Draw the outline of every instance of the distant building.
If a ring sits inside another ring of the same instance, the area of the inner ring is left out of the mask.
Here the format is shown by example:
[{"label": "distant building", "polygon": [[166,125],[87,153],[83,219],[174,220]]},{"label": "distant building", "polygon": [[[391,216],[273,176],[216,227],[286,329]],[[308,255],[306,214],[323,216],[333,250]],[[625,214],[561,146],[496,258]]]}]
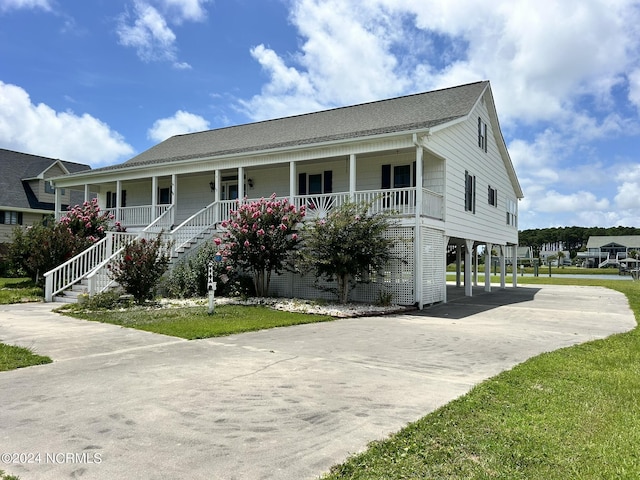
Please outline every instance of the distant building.
[{"label": "distant building", "polygon": [[630,252],[635,251],[640,253],[640,235],[628,235],[624,236],[590,236],[587,244],[586,251],[582,252],[578,252],[577,257],[583,262],[583,266],[592,268],[597,267],[618,267],[621,261],[628,257]]},{"label": "distant building", "polygon": [[[55,191],[48,179],[52,177],[89,170],[91,166],[2,149],[0,149],[0,243],[6,243],[11,241],[14,227],[22,225],[29,226],[42,220],[44,216],[55,214]],[[84,198],[82,192],[61,189],[60,193],[61,201],[65,209],[69,205],[74,205],[82,202]]]}]

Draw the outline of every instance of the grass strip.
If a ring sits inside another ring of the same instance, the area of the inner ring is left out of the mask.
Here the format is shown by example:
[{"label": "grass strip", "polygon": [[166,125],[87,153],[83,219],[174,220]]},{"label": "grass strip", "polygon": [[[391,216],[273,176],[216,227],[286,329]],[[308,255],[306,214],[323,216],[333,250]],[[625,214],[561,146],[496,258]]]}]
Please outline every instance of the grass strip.
[{"label": "grass strip", "polygon": [[82,319],[107,323],[188,339],[198,339],[222,336],[277,327],[329,321],[335,319],[329,316],[315,315],[278,311],[260,306],[222,305],[216,307],[214,314],[208,315],[206,306],[177,308],[130,309],[119,311],[83,311],[61,310],[61,313]]},{"label": "grass strip", "polygon": [[29,349],[22,347],[7,345],[0,342],[0,371],[6,371],[36,365],[51,363],[53,361],[48,357],[35,354]]},{"label": "grass strip", "polygon": [[[406,427],[386,440],[373,442],[367,450],[334,467],[324,479],[479,479],[499,478],[518,479],[563,479],[640,478],[640,371],[640,333],[637,326],[634,331],[539,355],[474,387],[470,392]],[[640,282],[528,278],[521,283],[606,286],[626,294],[637,321],[640,316]]]},{"label": "grass strip", "polygon": [[36,286],[32,280],[25,278],[0,278],[0,304],[7,304],[42,301],[44,297],[42,288]]}]

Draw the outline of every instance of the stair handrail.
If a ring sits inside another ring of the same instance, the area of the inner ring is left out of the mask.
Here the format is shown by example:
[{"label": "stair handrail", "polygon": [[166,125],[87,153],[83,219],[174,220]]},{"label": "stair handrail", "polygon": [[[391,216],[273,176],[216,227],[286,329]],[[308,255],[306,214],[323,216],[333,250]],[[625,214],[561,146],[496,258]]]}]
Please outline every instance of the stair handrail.
[{"label": "stair handrail", "polygon": [[[170,236],[174,243],[174,251],[178,251],[196,237],[207,229],[219,222],[219,215],[218,202],[215,201],[204,207],[184,221],[170,232]],[[196,227],[193,229],[188,229],[188,227]]]},{"label": "stair handrail", "polygon": [[171,219],[171,215],[175,205],[172,204],[159,216],[150,224],[141,231],[146,232],[151,232],[153,228],[160,227],[160,231],[166,231],[170,230],[171,222],[172,221],[166,222],[167,218]]},{"label": "stair handrail", "polygon": [[58,266],[44,274],[45,280],[45,302],[51,302],[54,295],[70,287],[79,281],[98,264],[106,258],[110,257],[113,249],[114,240],[118,243],[118,239],[124,233],[116,232],[107,232],[107,235],[95,244]]}]

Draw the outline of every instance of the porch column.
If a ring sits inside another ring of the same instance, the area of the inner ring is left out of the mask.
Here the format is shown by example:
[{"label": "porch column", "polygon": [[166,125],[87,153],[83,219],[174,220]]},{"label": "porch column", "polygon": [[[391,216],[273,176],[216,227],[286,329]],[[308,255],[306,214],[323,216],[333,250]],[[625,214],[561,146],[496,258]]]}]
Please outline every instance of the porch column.
[{"label": "porch column", "polygon": [[456,246],[456,287],[460,287],[461,285],[461,267],[462,259],[461,250],[462,246],[458,244]]},{"label": "porch column", "polygon": [[60,193],[61,189],[59,187],[55,187],[54,190],[54,210],[55,208],[54,215],[56,220],[59,220],[61,216],[62,202],[61,194]]},{"label": "porch column", "polygon": [[355,202],[356,182],[356,154],[350,154],[349,161],[349,198],[351,202]]},{"label": "porch column", "polygon": [[172,210],[171,219],[172,228],[176,223],[177,201],[178,190],[177,192],[178,187],[177,182],[177,175],[172,173],[171,180],[171,205],[173,206]]},{"label": "porch column", "polygon": [[292,160],[289,165],[289,192],[290,200],[289,198],[290,203],[296,204],[294,200],[295,200],[296,190],[296,163]]},{"label": "porch column", "polygon": [[472,297],[472,288],[473,287],[472,276],[473,247],[474,242],[475,241],[471,240],[465,239],[465,247],[464,274],[465,296]]},{"label": "porch column", "polygon": [[116,183],[115,205],[115,209],[116,211],[115,216],[115,220],[118,221],[123,221],[120,210],[121,204],[121,180],[117,180]]},{"label": "porch column", "polygon": [[485,285],[484,290],[487,292],[491,292],[491,278],[490,280],[491,272],[491,261],[492,257],[491,253],[492,245],[491,243],[487,243],[485,247]]},{"label": "porch column", "polygon": [[517,244],[512,246],[512,285],[514,288],[518,286],[517,279],[517,254],[518,246]]},{"label": "porch column", "polygon": [[416,176],[415,180],[416,188],[416,203],[415,207],[416,217],[420,218],[422,214],[422,196],[423,174],[423,148],[420,146],[416,146]]},{"label": "porch column", "polygon": [[222,188],[221,182],[222,174],[221,170],[215,170],[214,173],[214,201],[216,202],[220,202],[221,200],[221,186]]},{"label": "porch column", "polygon": [[445,252],[443,261],[444,263],[444,276],[443,283],[444,281],[443,299],[443,303],[447,303],[447,265],[448,267],[447,258],[447,248],[449,241],[450,237],[445,235],[444,238]]},{"label": "porch column", "polygon": [[89,184],[85,184],[84,187],[84,201],[87,202],[90,200],[90,189]]},{"label": "porch column", "polygon": [[245,192],[244,191],[244,167],[238,167],[238,197],[239,203],[244,203]]},{"label": "porch column", "polygon": [[424,254],[422,256],[421,229],[418,221],[414,227],[414,262],[415,266],[414,285],[414,300],[418,305],[419,310],[423,308],[422,296],[423,290],[423,272],[425,267],[424,264]]},{"label": "porch column", "polygon": [[158,216],[158,176],[152,176],[151,188],[152,190],[151,195],[152,213],[151,211],[152,223]]}]

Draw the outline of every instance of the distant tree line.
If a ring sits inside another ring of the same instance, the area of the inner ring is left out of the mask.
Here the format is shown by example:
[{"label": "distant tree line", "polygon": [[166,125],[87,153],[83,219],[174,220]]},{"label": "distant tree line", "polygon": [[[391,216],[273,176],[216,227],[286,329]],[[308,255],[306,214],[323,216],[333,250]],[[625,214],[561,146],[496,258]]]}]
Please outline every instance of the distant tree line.
[{"label": "distant tree line", "polygon": [[570,227],[560,227],[523,230],[519,232],[519,244],[522,246],[528,246],[532,247],[534,257],[538,257],[541,249],[543,245],[550,243],[563,242],[565,250],[569,250],[571,258],[575,257],[577,252],[585,249],[590,236],[610,236],[633,235],[640,235],[640,228],[632,227],[611,227],[607,228],[599,227],[581,227],[574,226]]}]

